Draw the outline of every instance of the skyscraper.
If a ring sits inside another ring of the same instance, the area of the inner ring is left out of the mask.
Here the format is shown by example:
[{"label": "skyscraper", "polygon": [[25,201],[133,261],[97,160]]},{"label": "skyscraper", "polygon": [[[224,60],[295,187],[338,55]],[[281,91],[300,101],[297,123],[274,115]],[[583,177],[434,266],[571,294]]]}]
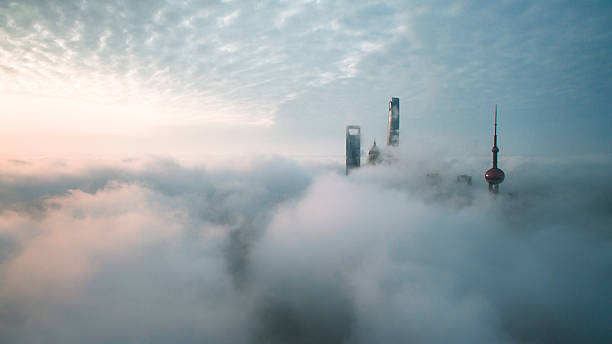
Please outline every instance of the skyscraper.
[{"label": "skyscraper", "polygon": [[388,126],[387,145],[392,146],[398,146],[399,142],[399,98],[393,97],[389,102],[389,115]]},{"label": "skyscraper", "polygon": [[492,150],[493,155],[492,168],[486,171],[485,178],[488,183],[489,191],[494,193],[498,193],[499,189],[499,184],[501,184],[505,178],[505,174],[502,170],[498,168],[498,155],[499,149],[497,146],[497,104],[495,107],[494,132],[494,144]]},{"label": "skyscraper", "polygon": [[360,126],[354,125],[348,125],[346,128],[346,174],[348,175],[350,169],[356,168],[360,166]]}]

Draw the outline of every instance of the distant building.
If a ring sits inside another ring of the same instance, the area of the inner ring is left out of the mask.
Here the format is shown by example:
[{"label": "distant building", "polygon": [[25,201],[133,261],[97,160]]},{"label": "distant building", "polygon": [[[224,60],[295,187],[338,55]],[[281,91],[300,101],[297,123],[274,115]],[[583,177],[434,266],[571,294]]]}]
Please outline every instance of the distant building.
[{"label": "distant building", "polygon": [[360,160],[361,150],[360,139],[361,135],[360,130],[360,126],[354,125],[350,125],[346,127],[346,174],[348,175],[350,169],[357,168],[360,166]]},{"label": "distant building", "polygon": [[439,173],[433,172],[431,172],[426,174],[426,180],[428,184],[433,185],[437,185],[441,183],[442,182],[442,178]]},{"label": "distant building", "polygon": [[367,162],[368,164],[373,165],[378,164],[381,160],[381,154],[380,149],[377,147],[375,139],[373,145],[368,153]]},{"label": "distant building", "polygon": [[388,126],[387,145],[392,146],[398,146],[399,142],[399,98],[393,97],[389,102],[389,115]]},{"label": "distant building", "polygon": [[461,184],[472,185],[472,176],[463,174],[464,175],[461,175],[457,176],[456,181],[456,183]]},{"label": "distant building", "polygon": [[[348,125],[346,128],[346,174],[348,175],[350,170],[354,168],[360,167],[361,144],[360,146],[361,137],[360,126],[356,125]],[[387,145],[390,146],[399,146],[399,98],[393,97],[389,102],[389,113],[388,124]],[[374,165],[388,159],[386,156],[383,160],[383,155],[375,141],[372,147],[369,151],[367,158],[367,163]]]}]

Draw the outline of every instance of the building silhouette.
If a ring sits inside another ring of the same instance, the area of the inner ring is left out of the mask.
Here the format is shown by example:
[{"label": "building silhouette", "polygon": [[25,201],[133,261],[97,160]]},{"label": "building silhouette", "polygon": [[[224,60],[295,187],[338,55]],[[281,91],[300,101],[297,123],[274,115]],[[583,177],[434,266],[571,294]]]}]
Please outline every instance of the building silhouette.
[{"label": "building silhouette", "polygon": [[350,170],[354,168],[358,168],[360,165],[360,160],[361,150],[360,139],[361,137],[360,126],[354,125],[348,125],[346,128],[346,175],[348,175]]},{"label": "building silhouette", "polygon": [[381,154],[380,149],[377,147],[375,139],[373,145],[371,148],[368,153],[367,162],[370,165],[374,165],[380,162],[381,158]]},{"label": "building silhouette", "polygon": [[488,169],[485,174],[485,178],[488,184],[489,191],[496,194],[499,192],[499,185],[503,182],[505,178],[505,174],[502,170],[498,168],[498,155],[499,149],[497,146],[497,105],[495,106],[494,133],[494,142],[492,150],[493,155],[492,168]]},{"label": "building silhouette", "polygon": [[389,102],[389,115],[388,124],[387,145],[390,146],[398,146],[399,142],[399,98],[393,97]]},{"label": "building silhouette", "polygon": [[460,175],[459,174],[456,178],[456,183],[461,184],[470,185],[471,187],[472,183],[472,176],[464,174]]}]

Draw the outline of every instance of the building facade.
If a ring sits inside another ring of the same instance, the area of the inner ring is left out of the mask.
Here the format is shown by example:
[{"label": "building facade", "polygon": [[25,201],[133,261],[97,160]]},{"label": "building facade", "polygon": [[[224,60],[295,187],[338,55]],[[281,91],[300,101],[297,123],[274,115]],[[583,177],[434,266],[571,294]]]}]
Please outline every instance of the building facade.
[{"label": "building facade", "polygon": [[361,147],[360,142],[361,137],[360,126],[354,125],[350,125],[346,127],[346,174],[348,175],[350,169],[357,168],[361,165],[360,164]]},{"label": "building facade", "polygon": [[399,98],[393,97],[389,102],[389,116],[388,125],[387,146],[399,146]]}]

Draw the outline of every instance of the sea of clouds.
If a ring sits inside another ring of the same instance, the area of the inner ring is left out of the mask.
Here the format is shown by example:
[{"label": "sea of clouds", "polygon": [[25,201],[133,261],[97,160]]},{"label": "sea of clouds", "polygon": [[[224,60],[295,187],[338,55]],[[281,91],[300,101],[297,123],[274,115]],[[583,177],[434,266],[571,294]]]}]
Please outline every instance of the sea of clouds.
[{"label": "sea of clouds", "polygon": [[76,166],[65,163],[22,160],[2,161],[0,177],[0,342],[7,343],[542,343],[612,343],[612,182],[612,161],[608,156],[559,160],[516,159],[506,166],[507,179],[496,198],[489,194],[481,174],[474,174],[472,186],[456,182],[456,176],[472,169],[468,161],[445,159],[439,161],[402,151],[393,157],[393,163],[364,167],[344,177],[342,166],[302,164],[287,158],[265,157],[220,166],[184,164],[172,159],[137,159],[111,163],[86,163]]}]

